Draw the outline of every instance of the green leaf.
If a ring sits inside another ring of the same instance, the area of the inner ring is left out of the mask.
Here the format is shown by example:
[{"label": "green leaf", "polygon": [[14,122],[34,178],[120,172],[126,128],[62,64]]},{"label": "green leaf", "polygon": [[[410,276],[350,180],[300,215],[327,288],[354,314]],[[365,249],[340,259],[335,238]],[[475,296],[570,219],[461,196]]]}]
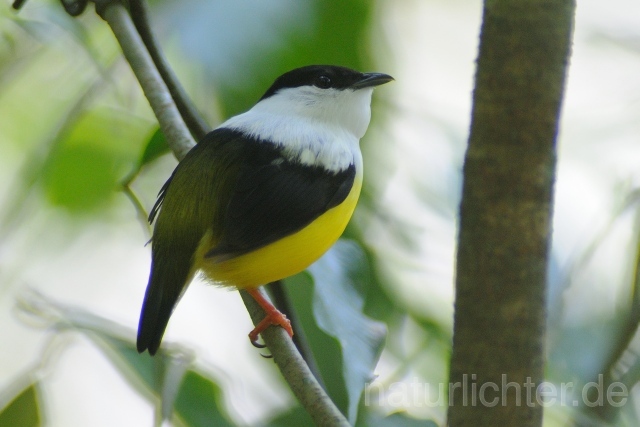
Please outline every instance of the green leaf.
[{"label": "green leaf", "polygon": [[43,422],[40,410],[38,391],[36,383],[31,383],[9,402],[0,412],[0,426],[23,427],[37,427],[43,425]]},{"label": "green leaf", "polygon": [[116,185],[117,176],[113,166],[113,159],[108,152],[97,147],[83,146],[66,146],[59,150],[50,158],[50,162],[45,172],[44,181],[45,192],[48,200],[54,205],[63,207],[73,211],[86,211],[101,207],[108,201]]},{"label": "green leaf", "polygon": [[153,135],[149,139],[146,145],[143,153],[138,163],[138,168],[139,168],[149,163],[165,154],[169,152],[170,150],[165,137],[163,133],[159,127],[153,132]]},{"label": "green leaf", "polygon": [[132,342],[123,340],[108,334],[99,333],[99,337],[114,351],[118,359],[114,359],[112,351],[107,352],[115,366],[119,367],[127,379],[132,379],[132,374],[135,375],[134,384],[139,378],[161,401],[160,416],[164,419],[169,419],[172,414],[179,417],[184,425],[191,427],[210,426],[233,426],[222,404],[222,390],[212,379],[208,378],[202,373],[189,368],[193,358],[191,354],[180,351],[162,349],[153,357],[146,354],[138,354]]},{"label": "green leaf", "polygon": [[230,422],[225,412],[220,409],[222,406],[222,391],[215,383],[201,374],[190,369],[185,376],[175,403],[175,410],[186,425],[196,427],[203,427],[214,426],[218,427],[233,426],[234,424]]},{"label": "green leaf", "polygon": [[319,328],[313,311],[314,297],[314,287],[312,277],[306,272],[292,277],[285,280],[287,292],[297,308],[296,313],[302,326],[320,373],[320,380],[334,404],[344,413],[347,413],[349,406],[349,398],[343,376],[343,354],[339,341]]},{"label": "green leaf", "polygon": [[[383,321],[389,325],[394,322],[403,322],[406,315],[404,308],[398,306],[396,302],[389,296],[387,291],[381,281],[382,279],[379,275],[375,274],[377,260],[375,254],[370,250],[364,249],[367,263],[371,272],[367,279],[365,305],[363,311],[366,315],[377,320]],[[363,240],[360,232],[355,232],[355,227],[348,227],[343,236],[359,242]]]},{"label": "green leaf", "polygon": [[351,423],[355,423],[358,405],[365,383],[372,380],[373,372],[383,347],[386,330],[386,326],[365,316],[362,312],[364,304],[364,289],[369,272],[364,253],[354,241],[340,240],[330,251],[308,269],[314,280],[314,294],[313,309],[318,326],[325,332],[339,341],[342,352],[342,373],[348,396],[348,408],[347,415]]},{"label": "green leaf", "polygon": [[139,120],[133,120],[125,114],[106,109],[99,108],[83,114],[68,135],[64,136],[47,159],[44,169],[42,184],[47,198],[51,204],[76,212],[90,211],[103,207],[115,193],[119,185],[119,178],[124,171],[130,168],[132,163],[136,161],[138,144],[131,141],[141,141],[140,137],[147,125]]},{"label": "green leaf", "polygon": [[280,414],[268,422],[267,427],[291,427],[308,426],[313,425],[313,421],[309,414],[300,406],[296,406],[290,410]]},{"label": "green leaf", "polygon": [[[109,332],[109,328],[106,323],[107,328],[103,329],[93,327],[92,332],[97,335],[88,336],[94,340],[99,339],[97,343],[105,352],[114,365],[118,367],[126,379],[130,381],[134,387],[139,388],[137,386],[141,383],[146,389],[150,390],[155,394],[160,395],[162,391],[167,362],[167,357],[164,353],[159,352],[157,357],[152,357],[147,353],[139,354],[131,341],[125,340],[113,334],[113,331]],[[175,385],[176,390],[180,384]]]},{"label": "green leaf", "polygon": [[422,420],[410,417],[410,416],[404,413],[395,413],[385,417],[383,415],[373,412],[369,412],[364,422],[356,424],[359,427],[438,427],[438,424],[429,420]]}]

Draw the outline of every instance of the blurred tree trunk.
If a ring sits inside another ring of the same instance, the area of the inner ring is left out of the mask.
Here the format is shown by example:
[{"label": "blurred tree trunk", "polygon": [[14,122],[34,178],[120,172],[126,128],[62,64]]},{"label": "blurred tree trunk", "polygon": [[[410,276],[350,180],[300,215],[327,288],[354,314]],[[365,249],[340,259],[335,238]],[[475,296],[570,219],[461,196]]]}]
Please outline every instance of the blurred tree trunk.
[{"label": "blurred tree trunk", "polygon": [[475,88],[471,132],[464,167],[464,183],[460,215],[460,228],[457,260],[456,305],[453,350],[450,373],[450,407],[448,415],[450,426],[540,426],[542,421],[542,408],[535,389],[543,380],[545,327],[546,270],[551,234],[552,200],[556,158],[555,141],[571,38],[575,4],[572,0],[485,0]]}]

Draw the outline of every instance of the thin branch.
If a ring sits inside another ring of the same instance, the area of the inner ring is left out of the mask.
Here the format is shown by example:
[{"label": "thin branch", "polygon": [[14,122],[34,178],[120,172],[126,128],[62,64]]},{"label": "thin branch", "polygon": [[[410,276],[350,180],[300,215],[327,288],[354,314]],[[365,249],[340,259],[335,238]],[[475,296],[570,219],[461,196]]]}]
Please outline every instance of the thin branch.
[{"label": "thin branch", "polygon": [[182,159],[195,143],[163,80],[136,29],[126,9],[118,1],[96,1],[96,11],[109,25],[121,46],[123,52],[142,88],[159,122],[161,128],[172,150],[178,159]]},{"label": "thin branch", "polygon": [[176,105],[191,134],[196,141],[200,141],[210,130],[210,126],[204,120],[188,96],[166,60],[162,52],[150,27],[149,21],[147,3],[143,0],[131,0],[129,4],[132,19],[153,61],[163,80],[167,86]]},{"label": "thin branch", "polygon": [[[296,397],[318,426],[350,426],[343,414],[338,410],[315,377],[297,350],[294,344],[285,331],[279,327],[268,327],[261,335],[273,357],[274,361]],[[265,317],[264,311],[246,291],[241,289],[240,293],[252,319],[255,325]],[[263,290],[258,290],[264,294]]]},{"label": "thin branch", "polygon": [[133,204],[140,223],[143,224],[144,231],[149,238],[152,234],[152,229],[147,219],[148,217],[148,213],[145,209],[142,203],[138,197],[129,184],[130,183],[124,183],[121,188],[123,192],[132,203]]}]

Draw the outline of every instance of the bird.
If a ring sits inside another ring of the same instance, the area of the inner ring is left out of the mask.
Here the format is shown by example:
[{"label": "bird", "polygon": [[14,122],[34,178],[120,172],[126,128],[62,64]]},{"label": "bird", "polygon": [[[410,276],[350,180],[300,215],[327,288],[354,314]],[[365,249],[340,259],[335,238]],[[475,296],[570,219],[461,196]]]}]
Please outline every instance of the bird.
[{"label": "bird", "polygon": [[370,123],[372,91],[375,87],[394,80],[385,73],[364,73],[337,65],[311,65],[294,69],[278,77],[251,109],[225,121],[209,133],[188,152],[161,189],[148,218],[153,223],[151,268],[138,326],[137,349],[142,354],[146,349],[152,356],[158,351],[172,312],[195,275],[200,272],[207,281],[217,285],[245,289],[265,310],[266,316],[248,336],[257,347],[258,335],[271,324],[282,326],[291,337],[293,332],[288,319],[256,290],[259,286],[297,274],[317,260],[337,241],[349,222],[360,194],[363,178],[363,162],[359,144]]}]

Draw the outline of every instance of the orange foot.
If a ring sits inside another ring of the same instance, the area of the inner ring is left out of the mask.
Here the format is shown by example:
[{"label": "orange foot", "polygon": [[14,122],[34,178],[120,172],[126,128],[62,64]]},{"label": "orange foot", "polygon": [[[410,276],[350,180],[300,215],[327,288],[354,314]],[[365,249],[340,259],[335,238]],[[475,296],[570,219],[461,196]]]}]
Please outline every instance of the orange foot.
[{"label": "orange foot", "polygon": [[285,329],[289,336],[293,337],[293,331],[290,322],[285,315],[278,310],[267,300],[263,296],[257,289],[247,289],[247,291],[265,311],[266,315],[264,319],[249,333],[249,337],[252,344],[253,345],[258,348],[264,348],[265,346],[257,342],[259,333],[260,334],[271,325],[278,325]]}]

